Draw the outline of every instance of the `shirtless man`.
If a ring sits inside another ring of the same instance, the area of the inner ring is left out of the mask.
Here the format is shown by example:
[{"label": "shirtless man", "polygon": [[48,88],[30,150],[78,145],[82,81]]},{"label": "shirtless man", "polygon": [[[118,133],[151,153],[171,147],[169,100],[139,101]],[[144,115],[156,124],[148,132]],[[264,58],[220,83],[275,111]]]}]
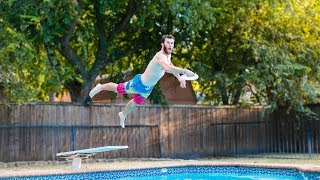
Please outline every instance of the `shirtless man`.
[{"label": "shirtless man", "polygon": [[145,99],[149,96],[157,82],[164,76],[165,72],[173,74],[177,78],[180,83],[180,88],[186,88],[186,83],[184,79],[180,78],[180,74],[185,74],[188,76],[193,76],[194,74],[192,71],[174,66],[171,62],[171,54],[174,47],[174,36],[170,35],[164,35],[161,40],[161,50],[154,55],[153,59],[149,63],[143,74],[139,74],[135,76],[132,80],[122,83],[117,84],[111,82],[104,84],[98,84],[90,91],[89,95],[91,98],[98,93],[103,90],[113,91],[119,94],[134,94],[132,99],[127,103],[125,107],[122,111],[118,113],[120,120],[120,125],[123,129],[125,126],[125,119],[130,112],[135,108],[137,104],[142,104]]}]

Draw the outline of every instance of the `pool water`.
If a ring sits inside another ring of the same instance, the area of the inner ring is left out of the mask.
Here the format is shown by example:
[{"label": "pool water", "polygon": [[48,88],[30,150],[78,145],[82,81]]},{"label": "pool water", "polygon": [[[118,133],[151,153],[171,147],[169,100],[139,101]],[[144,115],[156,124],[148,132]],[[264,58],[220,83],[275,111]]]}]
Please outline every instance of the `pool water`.
[{"label": "pool water", "polygon": [[156,176],[137,178],[138,177],[130,178],[125,178],[125,180],[173,180],[231,180],[229,179],[236,180],[284,180],[297,180],[300,178],[285,176],[281,176],[263,175],[265,176],[258,175],[260,176],[255,175],[237,176],[233,176],[218,174],[212,174],[208,173],[200,174],[194,174],[187,173],[183,174],[170,175],[160,176]]},{"label": "pool water", "polygon": [[[224,180],[287,180],[315,179],[318,177],[320,178],[320,173],[311,173],[301,172],[297,170],[289,169],[263,168],[248,167],[218,166],[189,166],[185,167],[163,168],[154,169],[136,170],[126,172],[119,177],[114,179],[133,180],[159,180],[157,179],[166,180]],[[126,175],[127,172],[130,175]]]},{"label": "pool water", "polygon": [[38,180],[47,179],[95,179],[93,180],[102,179],[134,180],[207,180],[211,179],[218,180],[305,180],[320,180],[320,173],[304,172],[292,169],[261,168],[251,167],[218,166],[185,166],[181,167],[157,168],[144,169],[132,170],[122,170],[112,171],[98,172],[86,173],[68,174],[60,175],[40,176],[27,177],[13,178],[16,179],[40,179]]},{"label": "pool water", "polygon": [[157,176],[143,177],[139,177],[125,178],[125,180],[175,180],[231,180],[229,179],[238,180],[279,180],[295,180],[302,179],[297,177],[284,176],[264,175],[235,175],[219,174],[205,173],[201,174],[191,173],[183,173],[181,174],[161,175]]}]

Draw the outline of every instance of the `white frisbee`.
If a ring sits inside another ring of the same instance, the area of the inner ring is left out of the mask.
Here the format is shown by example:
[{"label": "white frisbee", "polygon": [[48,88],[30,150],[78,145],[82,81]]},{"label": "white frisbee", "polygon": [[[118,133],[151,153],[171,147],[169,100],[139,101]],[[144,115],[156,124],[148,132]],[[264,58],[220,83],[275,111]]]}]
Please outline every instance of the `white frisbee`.
[{"label": "white frisbee", "polygon": [[196,74],[195,74],[192,76],[188,76],[185,74],[184,74],[180,77],[183,78],[184,80],[193,81],[191,80],[196,80],[200,77]]}]

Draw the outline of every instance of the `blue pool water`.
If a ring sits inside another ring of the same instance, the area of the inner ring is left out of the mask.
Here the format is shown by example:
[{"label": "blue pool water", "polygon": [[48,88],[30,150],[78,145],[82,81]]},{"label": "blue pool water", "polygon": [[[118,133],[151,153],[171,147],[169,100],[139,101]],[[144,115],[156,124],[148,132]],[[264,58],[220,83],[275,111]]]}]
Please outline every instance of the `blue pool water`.
[{"label": "blue pool water", "polygon": [[248,167],[219,166],[186,166],[184,167],[156,168],[145,169],[135,170],[125,170],[111,171],[101,172],[85,173],[69,174],[61,175],[39,176],[28,177],[12,178],[10,179],[36,179],[40,180],[49,179],[95,179],[93,180],[102,179],[108,179],[131,180],[165,180],[207,180],[211,179],[218,180],[304,180],[302,179],[311,180],[320,180],[320,173],[302,172],[297,170],[289,169],[262,168]]}]

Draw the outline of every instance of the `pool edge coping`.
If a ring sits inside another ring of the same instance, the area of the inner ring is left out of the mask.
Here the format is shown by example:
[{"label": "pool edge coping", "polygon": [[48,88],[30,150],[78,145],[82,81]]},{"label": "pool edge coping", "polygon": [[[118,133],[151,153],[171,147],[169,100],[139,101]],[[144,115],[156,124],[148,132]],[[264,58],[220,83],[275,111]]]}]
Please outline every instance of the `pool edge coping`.
[{"label": "pool edge coping", "polygon": [[206,163],[184,162],[183,164],[179,164],[169,165],[170,164],[162,165],[153,165],[146,167],[125,167],[117,168],[113,167],[92,169],[81,168],[83,169],[73,169],[47,170],[41,170],[29,171],[21,172],[15,171],[8,173],[0,173],[0,178],[13,178],[22,177],[45,176],[59,175],[78,174],[89,173],[104,172],[118,171],[133,170],[139,170],[157,168],[169,168],[176,167],[199,166],[219,166],[228,167],[226,166],[235,167],[248,167],[265,168],[288,169],[301,171],[305,172],[318,173],[320,172],[320,166],[295,164],[282,164],[260,163],[229,163],[231,162],[225,163]]}]

